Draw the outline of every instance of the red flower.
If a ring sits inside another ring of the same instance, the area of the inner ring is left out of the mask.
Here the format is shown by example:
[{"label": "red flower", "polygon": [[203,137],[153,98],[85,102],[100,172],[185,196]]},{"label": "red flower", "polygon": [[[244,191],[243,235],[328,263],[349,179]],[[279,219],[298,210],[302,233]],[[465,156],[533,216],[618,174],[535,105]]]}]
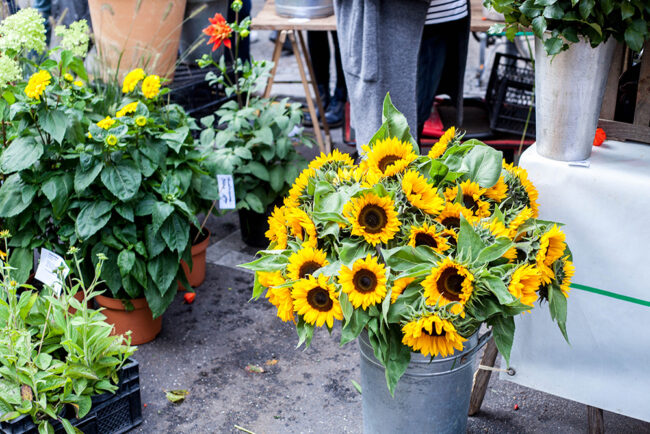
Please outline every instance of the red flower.
[{"label": "red flower", "polygon": [[231,43],[230,38],[233,31],[226,21],[222,14],[216,13],[214,17],[209,19],[211,24],[207,27],[203,29],[203,33],[211,37],[206,44],[214,44],[212,50],[213,51],[220,47],[221,43],[228,48],[231,49]]},{"label": "red flower", "polygon": [[184,295],[184,299],[187,304],[192,304],[196,296],[196,294],[191,292],[186,292]]},{"label": "red flower", "polygon": [[601,128],[597,128],[593,142],[593,146],[601,146],[605,139],[606,139],[606,135],[605,131]]}]

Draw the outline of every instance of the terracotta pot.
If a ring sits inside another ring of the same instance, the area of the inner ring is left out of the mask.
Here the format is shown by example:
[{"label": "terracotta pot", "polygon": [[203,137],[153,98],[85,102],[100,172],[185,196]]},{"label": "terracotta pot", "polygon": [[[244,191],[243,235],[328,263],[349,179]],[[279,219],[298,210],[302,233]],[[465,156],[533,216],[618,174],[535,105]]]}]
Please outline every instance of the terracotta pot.
[{"label": "terracotta pot", "polygon": [[99,306],[105,309],[101,312],[107,317],[106,322],[113,325],[113,330],[112,335],[123,334],[131,329],[131,344],[138,345],[152,341],[161,331],[162,323],[162,315],[154,320],[152,314],[145,297],[131,300],[134,310],[128,312],[121,300],[99,295],[94,298]]},{"label": "terracotta pot", "polygon": [[[204,228],[204,232],[207,232],[207,235],[203,235],[203,237],[199,237],[197,244],[193,244],[191,248],[192,260],[193,266],[190,272],[189,267],[185,261],[181,261],[181,265],[189,282],[191,287],[195,288],[201,285],[205,281],[206,267],[206,251],[209,244],[210,235],[211,235],[210,231]],[[179,281],[179,290],[185,290],[184,286]],[[196,233],[191,232],[190,235],[193,240],[196,236]]]},{"label": "terracotta pot", "polygon": [[97,46],[105,68],[104,74],[112,74],[119,69],[118,75],[121,80],[127,72],[140,66],[148,73],[171,79],[174,73],[177,56],[186,0],[89,0],[89,7]]}]

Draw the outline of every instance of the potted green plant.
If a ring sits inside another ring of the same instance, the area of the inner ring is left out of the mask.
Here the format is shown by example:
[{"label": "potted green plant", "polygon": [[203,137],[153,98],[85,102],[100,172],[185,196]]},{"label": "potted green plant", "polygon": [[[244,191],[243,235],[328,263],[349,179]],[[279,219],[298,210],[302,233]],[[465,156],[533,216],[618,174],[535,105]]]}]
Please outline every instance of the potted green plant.
[{"label": "potted green plant", "polygon": [[605,1],[555,0],[485,0],[484,4],[505,15],[505,25],[496,25],[495,30],[500,32],[504,30],[511,40],[520,28],[532,28],[535,35],[535,65],[537,149],[541,155],[560,160],[581,160],[589,157],[600,111],[606,82],[616,41],[626,44],[633,51],[640,51],[650,36],[650,10],[645,0],[611,0]]},{"label": "potted green plant", "polygon": [[[265,61],[242,62],[237,56],[237,48],[240,38],[248,36],[250,20],[246,19],[239,23],[226,23],[224,17],[217,13],[205,31],[211,37],[210,42],[218,46],[223,44],[234,53],[235,63],[228,70],[223,55],[218,63],[205,54],[198,62],[201,67],[216,66],[220,73],[208,72],[205,79],[212,83],[224,84],[226,94],[234,98],[217,109],[216,116],[209,116],[200,120],[204,128],[200,136],[202,146],[212,145],[216,148],[215,152],[219,173],[233,175],[235,193],[240,219],[243,241],[255,246],[264,245],[264,233],[268,228],[266,221],[272,209],[288,191],[295,178],[306,165],[304,158],[296,151],[295,144],[312,145],[302,135],[301,124],[302,114],[299,103],[289,104],[287,99],[277,101],[254,94],[263,87],[273,64]],[[232,6],[237,12],[241,5],[234,1]],[[229,41],[234,32],[234,46]]]},{"label": "potted green plant", "polygon": [[[3,260],[0,264],[0,358],[0,421],[3,431],[7,429],[11,432],[27,432],[37,427],[39,432],[54,432],[54,427],[63,428],[68,434],[77,432],[73,426],[80,426],[95,407],[121,399],[130,399],[129,393],[120,391],[121,381],[125,380],[123,370],[137,370],[137,363],[127,360],[137,349],[130,345],[130,338],[121,335],[111,336],[111,326],[104,321],[105,317],[100,311],[89,309],[85,301],[98,294],[98,276],[105,258],[98,261],[97,273],[87,286],[77,279],[70,285],[63,280],[59,295],[46,285],[38,294],[31,285],[19,285],[12,277],[13,269]],[[127,429],[142,421],[136,417],[125,421]],[[73,247],[70,252],[73,267],[80,265]],[[8,230],[0,233],[6,246]],[[83,294],[83,303],[73,296],[79,292]],[[133,387],[131,393],[136,393],[139,402],[139,389]],[[69,307],[76,309],[73,314]]]},{"label": "potted green plant", "polygon": [[[98,252],[108,256],[101,275],[112,297],[98,296],[97,301],[109,308],[104,312],[119,333],[133,329],[133,343],[141,343],[154,338],[161,328],[161,316],[176,294],[177,280],[188,283],[180,264],[181,259],[191,265],[190,224],[199,225],[194,215],[207,211],[218,195],[215,160],[209,149],[195,145],[190,131],[197,127],[180,106],[165,104],[160,78],[137,69],[127,74],[119,89],[101,94],[88,84],[82,58],[64,48],[58,61],[48,57],[38,65],[23,57],[20,63],[29,79],[18,79],[6,84],[0,106],[3,122],[3,149],[0,155],[0,172],[5,179],[0,191],[0,215],[14,235],[10,242],[13,248],[9,262],[21,271],[18,281],[24,283],[32,265],[34,248],[45,247],[59,254],[65,253],[64,245],[73,245],[80,249],[80,257],[84,258],[80,278],[90,281]],[[122,319],[140,317],[134,324],[124,324]],[[116,97],[111,103],[105,96],[110,94]]]}]

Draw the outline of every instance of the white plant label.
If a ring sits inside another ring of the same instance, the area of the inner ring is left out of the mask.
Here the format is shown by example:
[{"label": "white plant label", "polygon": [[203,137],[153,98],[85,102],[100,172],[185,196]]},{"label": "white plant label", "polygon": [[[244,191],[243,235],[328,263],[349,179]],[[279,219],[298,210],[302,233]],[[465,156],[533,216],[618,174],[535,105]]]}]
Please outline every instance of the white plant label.
[{"label": "white plant label", "polygon": [[[64,279],[66,278],[69,272],[69,268],[62,257],[47,249],[41,247],[41,251],[39,264],[35,274],[35,279],[52,288],[58,297],[60,295],[62,288],[62,284],[60,277]],[[61,268],[61,276],[59,276],[59,271]]]},{"label": "white plant label", "polygon": [[219,192],[219,208],[223,210],[226,209],[236,209],[236,200],[235,196],[233,176],[231,175],[226,175],[218,174],[217,176]]}]

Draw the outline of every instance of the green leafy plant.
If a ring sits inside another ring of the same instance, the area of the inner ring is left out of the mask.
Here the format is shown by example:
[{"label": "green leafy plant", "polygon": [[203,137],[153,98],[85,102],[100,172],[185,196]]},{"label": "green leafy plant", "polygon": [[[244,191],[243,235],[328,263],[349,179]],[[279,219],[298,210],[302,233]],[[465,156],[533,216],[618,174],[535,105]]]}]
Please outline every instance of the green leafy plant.
[{"label": "green leafy plant", "polygon": [[[97,262],[94,279],[87,285],[83,285],[81,280],[77,279],[71,284],[64,284],[60,296],[56,296],[50,287],[45,287],[38,293],[32,285],[21,285],[12,279],[13,268],[3,261],[0,265],[1,280],[0,285],[0,421],[10,421],[25,414],[30,416],[42,434],[54,432],[51,421],[58,420],[68,433],[80,432],[73,428],[67,417],[66,408],[72,408],[74,417],[83,418],[91,409],[93,396],[105,393],[114,393],[118,390],[119,371],[136,349],[130,345],[130,338],[121,335],[110,336],[112,326],[106,323],[102,312],[87,308],[87,300],[100,293],[98,280],[105,257]],[[73,266],[81,266],[72,248]],[[83,294],[80,299],[75,298],[75,294]]]},{"label": "green leafy plant", "polygon": [[506,25],[496,25],[495,31],[500,32],[504,30],[511,41],[521,28],[531,28],[536,36],[544,41],[544,45],[547,53],[553,55],[569,48],[567,44],[578,42],[580,37],[584,38],[594,47],[606,41],[610,36],[624,43],[634,51],[640,51],[644,43],[650,36],[650,4],[644,0],[484,0],[484,5],[504,14]]}]

